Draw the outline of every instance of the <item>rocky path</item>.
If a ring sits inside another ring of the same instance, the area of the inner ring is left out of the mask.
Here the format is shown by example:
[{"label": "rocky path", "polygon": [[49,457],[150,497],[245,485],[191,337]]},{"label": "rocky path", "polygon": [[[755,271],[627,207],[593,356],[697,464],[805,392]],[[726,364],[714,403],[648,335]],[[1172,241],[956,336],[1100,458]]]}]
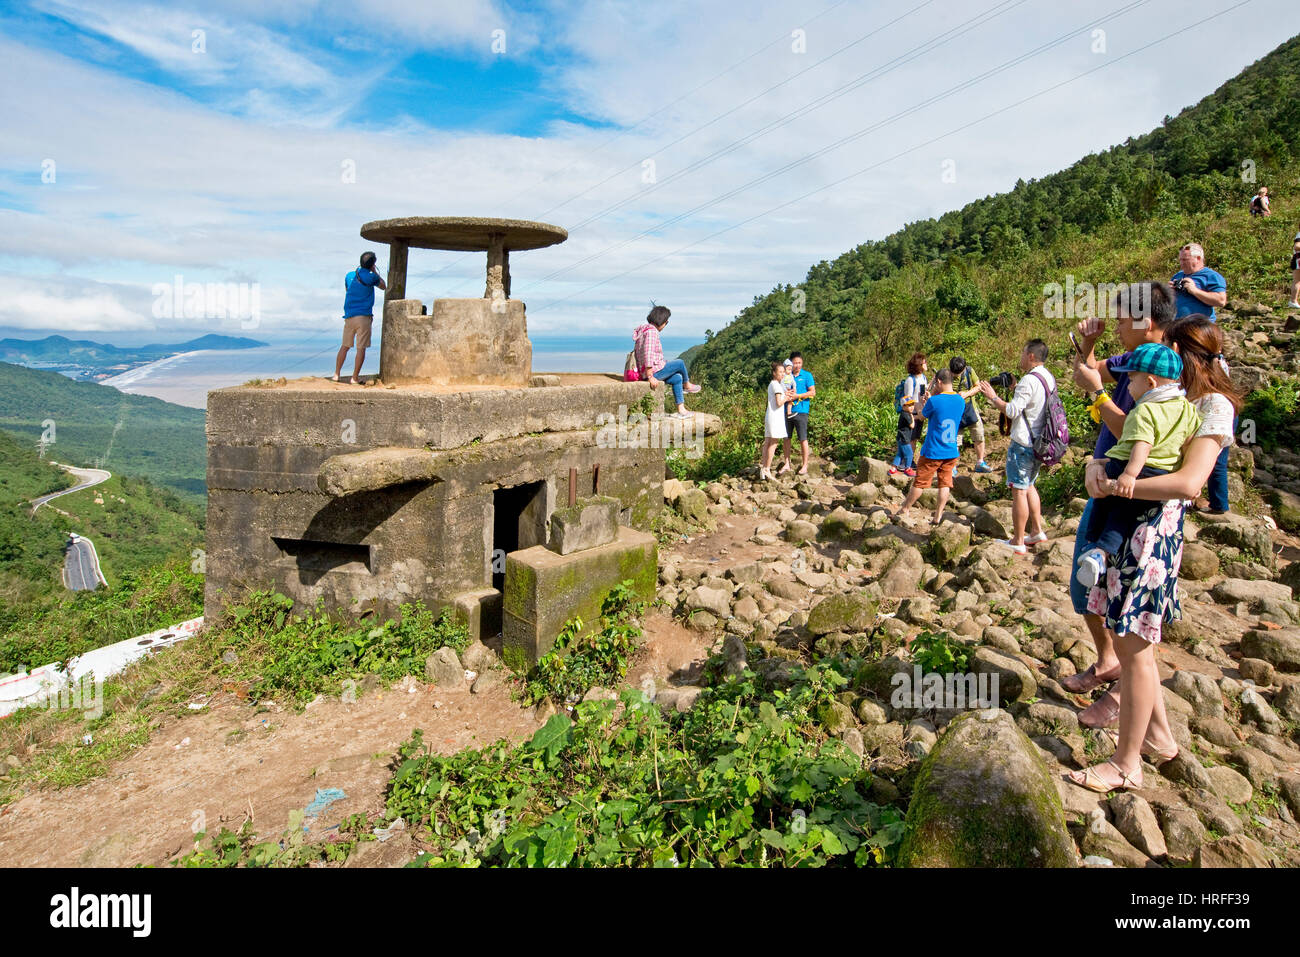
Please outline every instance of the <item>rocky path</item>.
[{"label": "rocky path", "polygon": [[995,499],[1002,476],[961,476],[943,525],[929,526],[931,490],[910,514],[892,522],[888,510],[901,501],[906,480],[869,458],[858,473],[771,482],[732,477],[699,490],[670,482],[666,492],[686,526],[684,543],[663,555],[660,598],[696,630],[746,640],[757,652],[749,666],[771,669],[779,662],[842,655],[875,662],[841,697],[825,724],[877,771],[877,797],[905,804],[917,768],[957,712],[891,705],[889,675],[913,669],[908,646],[921,632],[948,632],[967,647],[973,671],[999,674],[1004,705],[1036,746],[1058,789],[1080,860],[1097,866],[1300,864],[1300,747],[1300,610],[1288,583],[1293,568],[1277,555],[1295,552],[1296,542],[1263,514],[1189,518],[1183,570],[1184,621],[1169,628],[1158,655],[1168,708],[1184,755],[1160,768],[1146,766],[1144,790],[1105,799],[1061,779],[1063,772],[1102,760],[1112,748],[1102,735],[1079,726],[1077,715],[1091,700],[1067,693],[1058,682],[1096,660],[1083,620],[1071,612],[1067,585],[1081,499],[1049,517],[1049,539],[1023,558],[998,543],[1011,519],[1009,501]]}]

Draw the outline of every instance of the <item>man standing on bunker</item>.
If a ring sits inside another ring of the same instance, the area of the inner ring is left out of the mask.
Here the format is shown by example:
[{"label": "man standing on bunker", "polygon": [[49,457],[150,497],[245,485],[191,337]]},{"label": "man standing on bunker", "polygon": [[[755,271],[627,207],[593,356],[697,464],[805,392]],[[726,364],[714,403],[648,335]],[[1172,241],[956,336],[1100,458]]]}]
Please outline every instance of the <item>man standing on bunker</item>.
[{"label": "man standing on bunker", "polygon": [[386,289],[385,283],[375,270],[376,256],[373,252],[367,251],[361,255],[359,268],[348,273],[345,278],[344,327],[342,345],[336,356],[336,368],[331,381],[337,382],[350,347],[355,343],[357,352],[351,384],[360,384],[359,379],[366,351],[370,344],[373,320],[374,288]]}]

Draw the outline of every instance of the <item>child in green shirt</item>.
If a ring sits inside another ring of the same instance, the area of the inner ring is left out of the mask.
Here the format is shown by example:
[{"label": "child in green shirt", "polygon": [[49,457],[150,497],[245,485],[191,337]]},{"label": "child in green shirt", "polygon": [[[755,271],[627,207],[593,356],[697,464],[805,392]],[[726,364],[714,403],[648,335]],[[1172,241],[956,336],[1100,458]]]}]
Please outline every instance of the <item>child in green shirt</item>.
[{"label": "child in green shirt", "polygon": [[1091,588],[1103,580],[1108,557],[1115,557],[1134,531],[1140,516],[1151,509],[1152,502],[1132,499],[1136,479],[1169,473],[1180,467],[1184,446],[1200,427],[1200,415],[1186,397],[1180,383],[1183,362],[1175,351],[1159,343],[1145,343],[1132,352],[1123,366],[1112,367],[1113,372],[1128,372],[1128,388],[1136,404],[1126,415],[1120,440],[1108,452],[1107,477],[1117,481],[1117,495],[1094,499],[1086,537],[1092,545],[1079,557],[1076,579]]}]

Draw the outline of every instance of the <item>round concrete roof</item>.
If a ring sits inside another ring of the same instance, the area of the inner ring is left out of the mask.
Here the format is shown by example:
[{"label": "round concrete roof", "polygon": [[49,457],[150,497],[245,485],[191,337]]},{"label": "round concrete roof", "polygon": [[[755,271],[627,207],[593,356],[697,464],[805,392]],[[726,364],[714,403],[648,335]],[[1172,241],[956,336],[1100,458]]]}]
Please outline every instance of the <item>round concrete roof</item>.
[{"label": "round concrete roof", "polygon": [[390,243],[395,240],[406,240],[411,247],[462,251],[488,251],[490,244],[490,236],[504,233],[504,247],[508,250],[525,250],[542,248],[565,241],[568,235],[565,229],[548,223],[497,218],[453,217],[407,217],[369,222],[362,226],[360,233],[363,238],[378,242]]}]

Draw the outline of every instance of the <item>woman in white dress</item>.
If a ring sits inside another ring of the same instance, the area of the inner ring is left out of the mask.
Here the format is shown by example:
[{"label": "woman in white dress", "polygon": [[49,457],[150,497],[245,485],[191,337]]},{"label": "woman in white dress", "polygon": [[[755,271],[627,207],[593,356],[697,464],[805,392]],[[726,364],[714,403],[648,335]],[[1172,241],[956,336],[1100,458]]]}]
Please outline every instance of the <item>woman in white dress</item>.
[{"label": "woman in white dress", "polygon": [[760,476],[760,480],[775,480],[770,468],[777,446],[787,437],[786,406],[793,401],[793,395],[783,386],[784,368],[782,362],[773,362],[771,366],[771,380],[768,385],[765,421],[765,441]]}]

